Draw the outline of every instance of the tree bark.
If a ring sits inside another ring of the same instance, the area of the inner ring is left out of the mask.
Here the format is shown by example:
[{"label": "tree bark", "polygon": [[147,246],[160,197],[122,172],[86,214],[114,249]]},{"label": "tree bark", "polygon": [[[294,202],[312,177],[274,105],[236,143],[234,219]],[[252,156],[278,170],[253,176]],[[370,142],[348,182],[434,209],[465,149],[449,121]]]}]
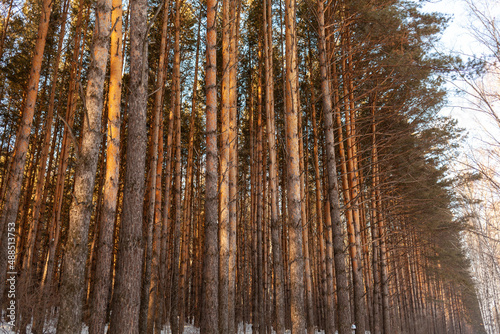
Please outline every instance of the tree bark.
[{"label": "tree bark", "polygon": [[52,131],[54,111],[54,105],[58,76],[61,55],[66,28],[66,21],[69,5],[69,1],[65,1],[62,12],[61,25],[61,29],[59,35],[59,39],[56,57],[54,61],[53,69],[53,73],[51,81],[53,83],[51,87],[47,114],[43,131],[45,134],[43,141],[40,163],[37,173],[37,183],[35,193],[35,202],[32,216],[33,216],[27,240],[28,250],[25,254],[25,259],[23,262],[27,266],[28,276],[30,276],[31,270],[31,265],[33,260],[35,243],[37,235],[43,197],[43,190],[46,183],[45,175]]},{"label": "tree bark", "polygon": [[122,0],[112,0],[111,24],[114,28],[111,32],[110,55],[110,70],[108,106],[108,120],[106,166],[106,173],[103,193],[104,203],[100,224],[96,270],[95,292],[93,302],[93,311],[90,318],[89,329],[89,334],[103,334],[106,322],[111,282],[111,270],[113,250],[113,238],[118,196],[120,156],[121,99],[122,79]]},{"label": "tree bark", "polygon": [[[166,146],[165,169],[164,174],[165,182],[164,199],[163,216],[161,238],[160,263],[160,284],[159,289],[160,303],[158,313],[159,323],[163,326],[165,313],[170,306],[167,302],[166,294],[169,281],[168,272],[169,268],[168,264],[169,260],[168,256],[169,252],[169,233],[170,225],[169,223],[171,207],[171,193],[172,175],[171,171],[172,163],[172,143],[174,122],[173,117],[174,112],[172,108],[170,108],[168,116],[168,125]],[[160,326],[156,326],[156,331],[160,332],[161,330]],[[172,106],[174,105],[174,96],[172,96]],[[168,47],[166,53],[168,55]]]},{"label": "tree bark", "polygon": [[130,69],[130,85],[127,152],[122,219],[120,231],[116,268],[116,274],[110,323],[110,333],[114,334],[123,333],[138,333],[141,284],[141,275],[143,259],[142,232],[144,192],[147,138],[146,123],[146,113],[148,68],[147,51],[147,0],[135,0],[130,3],[131,16],[130,21],[131,32]]},{"label": "tree bark", "polygon": [[218,284],[219,288],[218,292],[219,296],[219,334],[228,334],[228,317],[229,261],[229,158],[229,138],[230,102],[229,98],[230,80],[230,61],[231,33],[230,0],[223,0],[222,5],[222,70],[221,93],[221,143],[220,148],[221,150],[219,162],[220,166],[219,201],[219,228],[218,232],[219,238],[219,280]]},{"label": "tree bark", "polygon": [[312,275],[311,264],[309,252],[309,233],[307,209],[308,202],[306,194],[308,186],[307,185],[307,166],[304,155],[303,147],[302,114],[299,110],[298,115],[298,128],[299,150],[300,185],[301,201],[301,209],[302,231],[303,244],[305,285],[306,310],[307,316],[307,334],[314,334],[314,307],[313,298]]},{"label": "tree bark", "polygon": [[[162,227],[163,219],[161,210],[162,202],[162,170],[163,162],[164,124],[163,119],[160,115],[160,125],[158,137],[158,155],[156,171],[156,178],[154,210],[154,223],[152,245],[151,286],[148,292],[149,296],[147,320],[147,333],[152,334],[155,326],[156,319],[162,317],[161,311],[163,310],[162,305],[164,298],[160,293],[161,289],[160,271],[162,267],[161,263],[162,241]],[[166,50],[168,31],[168,25],[169,17],[168,13],[170,1],[166,1],[164,5],[163,14],[160,57],[158,67],[158,72],[156,80],[157,91],[155,95],[155,110],[162,115],[164,98]],[[157,331],[162,329],[156,328]]]},{"label": "tree bark", "polygon": [[206,170],[205,211],[205,226],[204,233],[205,239],[204,246],[202,296],[201,332],[208,334],[218,334],[218,294],[217,290],[218,282],[218,243],[217,238],[218,224],[217,153],[217,116],[216,45],[217,41],[216,26],[217,0],[207,0],[207,28],[206,67],[206,134],[207,147]]},{"label": "tree bark", "polygon": [[81,333],[82,319],[82,302],[85,291],[85,267],[88,249],[87,243],[90,220],[92,212],[92,200],[101,138],[101,125],[102,119],[104,81],[109,53],[109,40],[111,25],[110,17],[112,5],[111,0],[97,0],[96,5],[96,22],[92,52],[92,59],[89,70],[84,113],[84,124],[81,143],[78,149],[73,198],[70,214],[69,228],[62,274],[61,291],[61,304],[57,329],[59,333]]},{"label": "tree bark", "polygon": [[44,52],[52,7],[53,2],[50,0],[44,0],[42,4],[42,12],[41,12],[37,38],[32,59],[32,64],[27,89],[25,104],[23,109],[22,116],[16,136],[16,141],[13,153],[7,178],[8,179],[5,194],[1,194],[0,206],[4,200],[0,222],[0,295],[3,295],[5,287],[7,271],[7,228],[9,224],[15,224],[18,210],[23,178],[23,171],[26,160],[29,141],[38,92],[38,87],[39,83]]},{"label": "tree bark", "polygon": [[189,229],[185,228],[191,225],[192,218],[193,194],[193,175],[194,177],[193,166],[194,143],[197,95],[198,73],[198,68],[200,45],[201,16],[202,12],[200,8],[198,20],[197,42],[192,96],[191,112],[189,126],[189,135],[188,152],[186,174],[186,181],[183,211],[184,232],[181,259],[181,280],[180,285],[181,289],[179,305],[180,305],[179,318],[181,319],[180,326],[180,332],[183,333],[184,327],[184,319],[186,315],[186,309],[184,300],[187,290],[187,270],[189,260],[188,258],[189,240],[187,240],[189,235]]},{"label": "tree bark", "polygon": [[[145,266],[141,294],[140,329],[141,333],[146,332],[150,333],[153,329],[153,323],[154,305],[151,305],[150,298],[152,299],[153,289],[150,289],[151,284],[157,284],[151,282],[152,271],[156,269],[152,267],[153,255],[153,239],[157,237],[157,234],[153,234],[154,230],[160,231],[155,225],[157,222],[155,214],[156,210],[157,189],[161,187],[161,177],[159,184],[157,179],[158,154],[159,150],[164,151],[158,146],[159,137],[163,135],[160,131],[162,120],[163,97],[165,81],[165,55],[168,31],[168,11],[170,0],[164,1],[161,41],[160,44],[160,52],[156,82],[156,91],[154,99],[154,114],[153,127],[151,137],[151,145],[150,174],[150,181],[148,193],[149,197],[147,205],[147,214],[146,221],[147,227]],[[148,309],[153,306],[153,310]],[[161,164],[160,166],[160,175],[161,173]]]},{"label": "tree bark", "polygon": [[229,251],[228,304],[228,333],[234,333],[237,329],[237,324],[235,318],[236,292],[237,272],[236,268],[237,264],[237,243],[236,239],[237,235],[237,221],[238,217],[237,213],[238,187],[238,126],[237,122],[238,106],[238,84],[237,80],[238,66],[238,60],[240,1],[238,0],[230,0],[230,15],[231,21],[230,32],[231,36],[230,40],[229,87],[229,101],[230,105],[229,114],[229,181]]},{"label": "tree bark", "polygon": [[10,0],[9,7],[8,11],[3,23],[2,24],[3,30],[2,28],[2,33],[0,39],[0,61],[3,57],[3,52],[5,39],[7,35],[7,32],[9,27],[9,23],[12,11],[14,0]]},{"label": "tree bark", "polygon": [[286,31],[285,35],[286,43],[286,81],[285,90],[286,102],[285,107],[286,131],[286,144],[288,156],[287,162],[288,184],[288,210],[289,242],[290,280],[291,290],[291,309],[292,333],[304,333],[306,326],[304,303],[304,263],[303,252],[301,208],[299,153],[298,122],[298,114],[300,110],[298,91],[297,39],[296,18],[296,0],[285,0],[285,21]]},{"label": "tree bark", "polygon": [[346,134],[347,168],[348,190],[350,194],[350,198],[348,208],[350,209],[352,220],[348,220],[348,231],[354,288],[354,296],[356,333],[365,334],[366,305],[364,296],[365,292],[363,277],[363,266],[361,254],[360,235],[360,209],[359,205],[360,197],[357,149],[356,130],[356,109],[354,104],[352,51],[350,41],[350,31],[348,26],[345,30],[344,44],[344,50],[345,54],[342,60],[343,78],[346,119]]},{"label": "tree bark", "polygon": [[179,285],[179,263],[181,235],[181,219],[182,215],[181,198],[181,109],[180,64],[180,26],[181,0],[177,0],[175,11],[175,24],[174,62],[173,79],[175,100],[174,107],[175,129],[174,135],[176,136],[174,173],[175,177],[174,182],[174,203],[175,209],[173,249],[172,256],[172,282],[171,299],[170,322],[172,333],[175,334],[179,333],[179,321],[184,321],[179,318],[179,294],[183,292],[181,287],[178,294],[177,288]]},{"label": "tree bark", "polygon": [[326,149],[329,187],[328,191],[329,195],[333,242],[333,246],[337,289],[337,304],[339,324],[339,334],[350,334],[350,326],[351,316],[349,296],[348,275],[346,268],[346,255],[344,243],[344,235],[340,212],[337,174],[335,154],[335,149],[333,115],[334,112],[332,102],[328,77],[324,15],[323,3],[318,0],[319,48],[319,52],[323,109],[325,120]]},{"label": "tree bark", "polygon": [[269,169],[269,183],[271,211],[271,231],[273,255],[274,275],[275,304],[276,320],[276,334],[284,334],[285,328],[285,314],[284,287],[283,266],[282,253],[280,240],[281,230],[278,208],[278,184],[276,132],[274,108],[274,87],[273,64],[272,25],[272,4],[270,0],[266,0],[263,5],[264,37],[266,85],[266,108],[267,128],[269,151],[269,158],[270,162]]},{"label": "tree bark", "polygon": [[[83,1],[79,1],[75,35],[74,40],[74,47],[70,73],[68,92],[68,99],[66,105],[66,112],[64,125],[65,129],[61,145],[61,149],[56,183],[54,193],[54,199],[49,237],[49,248],[45,262],[41,285],[40,286],[42,296],[42,300],[46,300],[46,295],[52,287],[53,275],[57,260],[57,250],[59,246],[59,240],[61,228],[61,213],[67,168],[69,161],[72,129],[75,117],[76,100],[75,95],[76,84],[80,79],[82,60],[81,54],[85,43],[80,44],[82,38],[81,34],[82,30],[84,5]],[[42,305],[40,311],[44,317],[45,305]],[[87,7],[87,12],[85,16],[88,17],[89,10]],[[76,142],[72,143],[76,146]]]}]

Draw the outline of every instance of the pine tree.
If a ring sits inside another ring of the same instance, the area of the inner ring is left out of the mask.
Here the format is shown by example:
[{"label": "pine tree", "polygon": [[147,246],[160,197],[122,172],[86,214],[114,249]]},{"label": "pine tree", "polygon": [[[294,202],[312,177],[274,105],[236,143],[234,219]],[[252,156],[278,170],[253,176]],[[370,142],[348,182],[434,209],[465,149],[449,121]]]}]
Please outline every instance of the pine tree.
[{"label": "pine tree", "polygon": [[128,112],[128,130],[127,141],[125,183],[123,193],[123,207],[116,267],[116,276],[113,301],[111,306],[110,333],[139,333],[139,319],[141,280],[142,261],[144,250],[142,246],[142,223],[144,188],[145,178],[144,173],[146,161],[146,143],[147,139],[146,124],[146,109],[148,69],[147,50],[147,3],[142,0],[137,0],[130,3],[130,40],[131,44],[130,59],[130,90]]}]

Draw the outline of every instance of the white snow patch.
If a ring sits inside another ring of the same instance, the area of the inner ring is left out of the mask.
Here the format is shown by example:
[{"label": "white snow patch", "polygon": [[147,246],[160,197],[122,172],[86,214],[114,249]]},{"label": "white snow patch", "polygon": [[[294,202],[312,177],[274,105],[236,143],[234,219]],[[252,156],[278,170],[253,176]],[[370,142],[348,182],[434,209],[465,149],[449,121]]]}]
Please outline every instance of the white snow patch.
[{"label": "white snow patch", "polygon": [[[44,334],[55,334],[57,325],[56,319],[52,319],[45,326],[44,330]],[[252,334],[252,325],[240,323],[238,326],[238,334]],[[15,334],[13,328],[8,324],[4,322],[0,322],[0,334]],[[200,334],[200,329],[195,327],[189,323],[184,326],[184,330],[183,334]],[[171,334],[170,326],[166,326],[161,333],[164,334]],[[88,334],[88,327],[84,325],[81,334]],[[27,334],[31,334],[31,323],[27,328]],[[316,330],[315,333],[318,334],[324,334],[324,331]],[[284,334],[289,334],[292,332],[288,329]],[[366,330],[365,334],[370,334],[370,332]],[[272,332],[274,334],[276,333],[273,329]],[[338,334],[337,330],[335,334]],[[106,330],[107,332],[107,325]]]}]

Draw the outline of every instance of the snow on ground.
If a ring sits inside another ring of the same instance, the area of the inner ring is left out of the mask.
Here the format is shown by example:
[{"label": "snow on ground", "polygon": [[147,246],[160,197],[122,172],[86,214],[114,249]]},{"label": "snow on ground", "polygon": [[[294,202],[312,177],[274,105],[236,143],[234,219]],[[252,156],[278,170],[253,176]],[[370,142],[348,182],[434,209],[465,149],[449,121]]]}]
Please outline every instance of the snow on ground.
[{"label": "snow on ground", "polygon": [[[240,323],[238,327],[238,334],[252,334],[252,324],[244,324]],[[0,322],[0,334],[16,334],[13,330],[10,325],[4,322]],[[56,334],[56,322],[53,318],[49,323],[44,330],[44,334]],[[183,334],[200,334],[200,329],[195,327],[192,325],[185,325]],[[160,333],[165,334],[171,334],[170,327],[166,325],[166,328]],[[84,326],[81,334],[88,334],[88,327]],[[31,323],[27,329],[27,334],[31,334]],[[324,331],[316,331],[316,334],[324,334]],[[284,333],[289,334],[291,333],[289,330]],[[273,329],[272,334],[276,333]],[[366,334],[370,334],[367,331]]]}]

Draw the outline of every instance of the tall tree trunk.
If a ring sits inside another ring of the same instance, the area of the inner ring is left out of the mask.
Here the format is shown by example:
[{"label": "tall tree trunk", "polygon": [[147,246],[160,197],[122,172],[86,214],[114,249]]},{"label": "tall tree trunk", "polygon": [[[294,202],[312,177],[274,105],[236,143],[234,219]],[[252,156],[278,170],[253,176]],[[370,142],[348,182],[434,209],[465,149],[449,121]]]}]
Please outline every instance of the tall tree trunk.
[{"label": "tall tree trunk", "polygon": [[152,334],[154,329],[155,317],[160,315],[158,312],[160,308],[157,304],[160,296],[158,295],[160,282],[159,280],[160,276],[160,255],[161,239],[162,221],[161,210],[162,198],[161,194],[162,192],[161,181],[163,161],[163,122],[160,122],[158,149],[158,157],[156,171],[156,185],[157,183],[154,207],[155,212],[154,215],[154,224],[152,245],[151,284],[149,291],[148,311],[147,320],[147,327],[146,329],[148,334]]},{"label": "tall tree trunk", "polygon": [[200,40],[201,20],[202,10],[200,9],[198,20],[197,43],[196,49],[195,66],[193,85],[191,111],[189,126],[189,135],[188,152],[186,174],[186,181],[183,211],[183,218],[184,226],[183,231],[186,232],[183,237],[183,244],[181,258],[181,279],[180,286],[181,288],[179,306],[180,304],[179,317],[181,319],[180,326],[180,332],[183,333],[184,327],[184,319],[186,314],[186,310],[184,298],[187,290],[187,274],[189,241],[187,239],[190,231],[186,231],[186,226],[190,226],[192,220],[193,192],[193,175],[194,177],[193,166],[194,142],[195,128],[198,76],[198,68],[200,45]]},{"label": "tall tree trunk", "polygon": [[181,107],[180,66],[180,26],[181,0],[177,0],[175,11],[175,33],[174,56],[174,62],[173,77],[175,101],[174,107],[175,129],[173,134],[176,136],[174,173],[175,177],[174,184],[174,201],[175,211],[172,260],[172,277],[171,304],[170,323],[173,334],[179,333],[179,322],[184,320],[179,318],[179,294],[183,292],[181,287],[178,294],[177,288],[179,285],[179,263],[181,235],[181,219],[182,215],[181,198]]},{"label": "tall tree trunk", "polygon": [[[32,220],[29,230],[27,240],[27,250],[24,255],[23,267],[24,266],[22,275],[25,275],[27,280],[31,280],[33,273],[33,264],[36,267],[34,260],[36,249],[40,218],[42,210],[42,203],[47,197],[48,181],[50,174],[50,170],[45,178],[47,163],[47,159],[49,155],[49,149],[51,145],[51,138],[54,112],[55,96],[56,90],[64,37],[66,30],[66,22],[69,5],[69,1],[65,1],[62,11],[61,26],[57,51],[53,66],[53,73],[51,81],[53,83],[51,87],[47,115],[43,132],[45,133],[41,155],[40,162],[37,173],[37,183],[34,198],[34,206],[32,212]],[[35,303],[38,307],[33,311],[33,323],[32,330],[35,334],[41,332],[42,321],[39,321],[43,302],[41,293],[39,294]],[[57,132],[54,132],[54,140],[57,136]],[[21,291],[28,291],[21,287]],[[49,161],[49,166],[52,159],[52,155]]]},{"label": "tall tree trunk", "polygon": [[[262,135],[263,131],[262,120],[262,76],[261,65],[262,54],[259,49],[259,62],[257,90],[258,101],[257,112],[256,135],[255,187],[256,195],[255,194],[256,208],[255,239],[254,241],[256,256],[254,271],[255,283],[255,321],[253,325],[257,328],[257,333],[264,334],[264,320],[263,297],[264,293],[263,284],[263,205],[263,164]],[[260,39],[259,44],[260,47]]]},{"label": "tall tree trunk", "polygon": [[82,319],[82,301],[84,296],[85,278],[85,266],[88,248],[87,242],[90,219],[92,212],[92,199],[99,153],[101,137],[101,126],[102,118],[104,81],[109,53],[110,18],[112,5],[111,0],[99,0],[96,4],[96,22],[92,52],[92,59],[89,70],[84,113],[84,124],[81,144],[77,151],[77,160],[73,198],[71,209],[67,244],[65,248],[66,252],[63,265],[64,269],[62,274],[60,311],[57,329],[61,333],[81,333]]},{"label": "tall tree trunk", "polygon": [[[381,274],[382,296],[382,303],[383,325],[383,332],[387,333],[391,331],[391,318],[390,314],[388,278],[387,266],[387,262],[386,231],[384,221],[383,219],[378,218],[378,231],[380,239],[380,254]],[[381,201],[379,195],[377,195],[377,212],[381,213],[382,208]],[[380,184],[377,176],[377,184],[381,185]]]},{"label": "tall tree trunk", "polygon": [[230,84],[230,59],[231,37],[230,0],[222,0],[222,18],[223,22],[222,33],[222,67],[221,110],[221,150],[219,162],[220,166],[219,201],[219,228],[218,232],[219,236],[219,280],[218,284],[219,288],[219,334],[228,334],[228,320],[229,256],[229,158],[229,137],[230,105],[229,94]]},{"label": "tall tree trunk", "polygon": [[201,327],[201,332],[208,334],[218,334],[218,293],[217,289],[218,285],[218,243],[217,239],[218,229],[218,218],[217,155],[217,110],[216,51],[217,39],[216,26],[217,0],[207,0],[207,35],[206,58],[206,124],[207,142],[205,208],[205,228],[204,233],[205,239],[204,246],[202,298]]},{"label": "tall tree trunk", "polygon": [[[334,301],[333,276],[333,263],[331,243],[329,240],[329,235],[331,232],[331,226],[327,227],[326,235],[325,237],[323,214],[322,206],[323,198],[321,187],[319,161],[318,136],[316,113],[316,109],[313,103],[311,110],[312,109],[313,137],[313,147],[316,193],[316,204],[317,224],[319,232],[320,243],[319,243],[321,262],[322,280],[325,282],[321,284],[323,293],[326,293],[325,299],[326,299],[325,329],[327,334],[333,333],[335,326]],[[316,101],[314,93],[312,96],[312,101]],[[324,11],[324,8],[318,8],[318,10]],[[314,91],[314,86],[310,88]],[[326,247],[325,244],[325,238],[326,240]]]},{"label": "tall tree trunk", "polygon": [[[372,163],[374,168],[373,177],[375,196],[376,223],[375,232],[377,236],[379,249],[377,254],[380,258],[379,262],[380,268],[380,276],[381,304],[380,304],[382,315],[381,331],[384,333],[390,332],[392,330],[391,326],[388,279],[387,266],[387,261],[386,232],[385,228],[382,204],[381,184],[378,157],[378,147],[375,136],[376,132],[374,126],[372,135],[373,145],[372,151],[373,159]],[[371,117],[375,117],[373,113]],[[374,109],[371,110],[374,114]]]},{"label": "tall tree trunk", "polygon": [[41,12],[37,38],[32,59],[32,64],[22,116],[16,136],[16,141],[7,177],[8,180],[5,194],[0,194],[0,205],[3,205],[0,220],[0,295],[3,295],[5,287],[7,271],[7,227],[11,224],[15,224],[18,210],[23,178],[23,171],[26,159],[34,113],[35,109],[42,64],[53,1],[49,0],[44,0],[42,4],[42,12]]},{"label": "tall tree trunk", "polygon": [[[69,161],[71,142],[76,146],[76,143],[72,137],[72,129],[75,117],[76,101],[75,92],[76,84],[80,79],[82,60],[81,54],[84,47],[85,43],[80,44],[82,37],[84,2],[81,0],[79,1],[74,42],[74,47],[70,73],[68,92],[68,99],[66,105],[66,112],[64,125],[65,129],[61,145],[61,150],[57,175],[57,179],[54,192],[54,199],[49,237],[49,248],[45,262],[41,285],[40,286],[42,300],[46,300],[47,295],[53,287],[53,277],[55,265],[57,261],[57,250],[59,246],[59,240],[61,228],[61,215],[66,173]],[[45,305],[41,305],[41,316],[45,316]],[[88,18],[89,10],[87,6],[86,18]]]},{"label": "tall tree trunk", "polygon": [[[159,322],[160,326],[156,326],[155,332],[160,332],[163,324],[166,311],[170,306],[167,302],[166,296],[168,284],[170,281],[168,277],[169,247],[169,232],[170,226],[169,222],[171,207],[171,193],[172,175],[171,171],[172,163],[173,146],[172,144],[174,121],[173,119],[174,111],[171,106],[168,116],[168,125],[166,146],[165,169],[164,175],[165,181],[164,201],[161,239],[160,262],[160,282],[159,291],[160,301],[158,313]],[[174,104],[174,96],[172,96],[172,107]],[[168,46],[167,50],[166,54],[168,54]]]},{"label": "tall tree trunk", "polygon": [[196,177],[197,190],[196,195],[196,222],[197,226],[196,255],[196,259],[195,264],[196,268],[195,283],[195,288],[194,295],[195,293],[194,306],[194,325],[199,328],[200,326],[201,313],[202,287],[202,271],[203,263],[202,259],[203,255],[202,251],[203,249],[203,222],[201,218],[202,207],[201,202],[202,204],[201,187],[201,175],[200,160],[197,160]]},{"label": "tall tree trunk", "polygon": [[[256,183],[257,166],[256,161],[256,142],[255,119],[254,94],[253,90],[254,86],[252,83],[253,77],[253,72],[252,72],[249,79],[248,97],[250,101],[249,106],[248,120],[250,124],[249,136],[250,150],[250,221],[248,225],[249,232],[249,249],[251,256],[249,255],[250,276],[255,277],[254,273],[256,269],[257,255],[256,208],[257,198]],[[258,311],[257,306],[256,284],[257,278],[253,279],[249,285],[249,297],[250,303],[249,312],[249,320],[253,325],[252,330],[258,326],[257,315]]]},{"label": "tall tree trunk", "polygon": [[307,208],[308,202],[306,194],[308,186],[307,185],[307,165],[304,156],[303,147],[302,114],[300,110],[298,113],[298,128],[299,150],[300,183],[301,203],[302,236],[303,240],[303,248],[305,271],[304,270],[305,280],[305,294],[306,302],[307,324],[307,334],[314,334],[314,309],[313,298],[312,275],[309,251],[309,234]]},{"label": "tall tree trunk", "polygon": [[378,223],[377,192],[376,190],[378,186],[376,179],[378,176],[378,160],[376,134],[376,121],[375,112],[376,98],[373,99],[371,110],[372,112],[372,148],[371,152],[372,164],[372,179],[371,202],[371,222],[370,224],[373,244],[372,249],[372,259],[373,263],[372,267],[373,281],[374,290],[373,288],[373,326],[372,330],[374,334],[381,334],[381,316],[380,312],[381,308],[380,273],[379,268],[380,262],[379,258],[380,250],[380,237],[378,231]]},{"label": "tall tree trunk", "polygon": [[55,96],[57,85],[58,75],[60,64],[60,59],[62,52],[63,42],[66,30],[66,21],[69,5],[69,1],[65,1],[62,12],[61,25],[61,29],[59,35],[59,39],[56,57],[54,61],[53,69],[53,73],[51,81],[53,83],[51,87],[47,114],[43,131],[45,134],[43,141],[40,164],[37,173],[37,183],[35,193],[34,204],[32,216],[32,221],[28,235],[27,242],[28,246],[28,250],[25,254],[25,260],[22,262],[26,264],[27,276],[31,276],[31,267],[33,260],[35,248],[35,242],[37,235],[42,203],[44,187],[46,183],[45,178],[47,161],[51,139],[53,121]]},{"label": "tall tree trunk", "polygon": [[14,0],[10,0],[9,7],[8,11],[3,23],[2,24],[3,30],[2,28],[2,33],[0,39],[0,60],[2,59],[3,55],[4,44],[9,26],[9,23],[12,11]]},{"label": "tall tree trunk", "polygon": [[237,122],[238,106],[237,84],[238,62],[238,50],[240,14],[240,0],[231,0],[230,5],[230,16],[231,20],[230,33],[231,37],[230,39],[229,86],[229,101],[230,105],[229,114],[229,181],[229,272],[228,282],[228,333],[234,333],[237,329],[237,324],[235,318],[237,268],[237,243],[236,239],[237,219],[238,173],[238,126]]},{"label": "tall tree trunk", "polygon": [[343,37],[345,55],[342,61],[344,93],[346,116],[347,175],[350,197],[349,204],[352,220],[348,220],[348,231],[352,269],[353,275],[356,333],[365,334],[365,322],[366,314],[365,291],[363,277],[363,264],[361,255],[360,234],[360,208],[359,206],[360,198],[358,164],[356,132],[356,111],[354,101],[352,52],[349,27],[347,27]]},{"label": "tall tree trunk", "polygon": [[319,47],[319,51],[321,79],[321,84],[323,100],[323,108],[325,123],[326,148],[329,188],[329,196],[332,228],[335,269],[337,288],[337,302],[339,325],[339,334],[349,334],[351,317],[348,281],[348,274],[346,268],[346,256],[344,244],[344,235],[342,223],[340,216],[340,210],[335,153],[333,114],[334,111],[332,103],[328,76],[324,14],[324,8],[322,0],[318,0]]},{"label": "tall tree trunk", "polygon": [[126,156],[126,165],[122,219],[121,223],[116,268],[116,274],[110,323],[110,333],[138,333],[141,284],[141,275],[143,259],[142,232],[144,192],[147,138],[146,123],[147,85],[148,78],[147,41],[147,0],[135,0],[130,2],[131,18],[130,16],[131,37],[130,86],[127,147]]},{"label": "tall tree trunk", "polygon": [[106,173],[103,193],[104,203],[100,224],[96,270],[96,279],[92,313],[90,318],[89,329],[89,334],[103,334],[106,322],[111,282],[111,269],[113,250],[113,238],[118,196],[120,156],[121,97],[122,81],[122,0],[112,0],[111,24],[114,28],[111,32],[110,57],[110,70],[108,106],[108,119],[106,165]]},{"label": "tall tree trunk", "polygon": [[285,311],[283,265],[281,245],[280,241],[281,229],[278,208],[278,192],[277,153],[275,119],[274,108],[274,87],[273,64],[272,25],[272,5],[271,0],[266,0],[263,5],[264,37],[266,85],[266,114],[270,164],[269,167],[269,184],[271,211],[271,231],[273,255],[274,273],[275,306],[276,318],[276,334],[284,334],[285,328]]},{"label": "tall tree trunk", "polygon": [[286,100],[285,114],[286,122],[286,144],[288,156],[287,162],[288,184],[288,209],[289,243],[290,279],[291,287],[291,305],[292,333],[304,333],[306,326],[304,303],[304,267],[302,231],[301,206],[300,181],[298,123],[298,114],[300,110],[298,91],[297,37],[296,20],[296,0],[285,0],[286,52],[286,88],[285,86]]},{"label": "tall tree trunk", "polygon": [[[42,274],[42,279],[40,283],[40,287],[38,308],[35,311],[33,315],[33,321],[32,332],[37,334],[42,332],[44,323],[45,308],[44,295],[45,292],[43,287],[44,283],[43,269],[45,265],[44,259],[46,258],[46,254],[48,251],[46,246],[38,257],[37,268],[34,268],[36,274],[38,275]],[[56,123],[53,139],[52,139],[50,156],[48,166],[52,166],[52,162],[55,158],[57,162],[57,154],[54,154],[57,144],[59,136],[59,123]],[[35,249],[43,245],[44,234],[46,234],[49,229],[46,222],[35,241],[36,243]],[[46,186],[42,197],[47,199],[49,187]],[[45,212],[46,203],[43,202],[39,212]],[[49,168],[49,175],[47,175],[47,182],[50,184],[51,175],[50,174],[51,170]]]},{"label": "tall tree trunk", "polygon": [[153,239],[157,235],[153,235],[155,220],[157,188],[161,188],[161,182],[157,184],[157,177],[158,153],[160,149],[158,143],[160,134],[160,124],[163,120],[161,116],[162,115],[165,68],[165,53],[168,30],[168,11],[170,0],[164,1],[164,13],[162,25],[162,32],[160,46],[160,53],[156,83],[156,91],[154,101],[154,112],[153,127],[151,137],[151,153],[149,174],[150,178],[148,193],[149,197],[147,204],[146,231],[145,243],[145,253],[144,278],[142,283],[141,298],[140,321],[139,328],[141,333],[148,331],[148,316],[150,304],[149,300],[152,292],[150,288],[152,272],[153,244]]}]

